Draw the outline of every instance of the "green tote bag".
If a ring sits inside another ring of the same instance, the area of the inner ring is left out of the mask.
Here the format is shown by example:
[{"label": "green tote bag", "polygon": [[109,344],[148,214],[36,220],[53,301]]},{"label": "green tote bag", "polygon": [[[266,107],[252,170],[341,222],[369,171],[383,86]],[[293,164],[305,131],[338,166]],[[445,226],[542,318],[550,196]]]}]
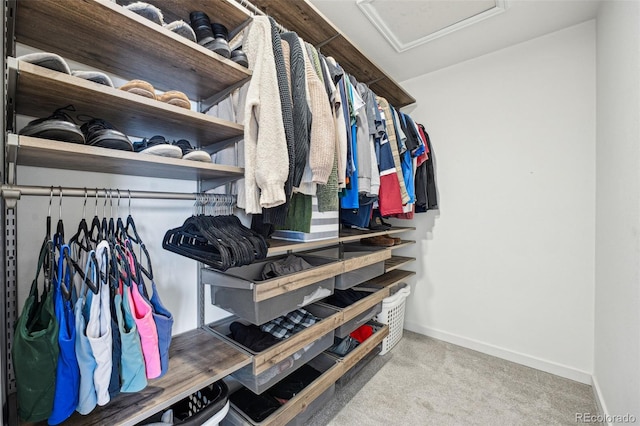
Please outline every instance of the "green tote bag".
[{"label": "green tote bag", "polygon": [[38,294],[38,279],[44,262],[47,256],[51,256],[49,264],[54,264],[52,242],[45,240],[41,248],[35,278],[32,283],[30,292],[16,325],[12,352],[17,388],[18,414],[25,422],[35,422],[45,420],[49,417],[53,406],[56,372],[56,365],[59,351],[58,340],[59,325],[54,312],[53,293],[51,286],[51,271],[45,271],[44,288],[40,298]]}]

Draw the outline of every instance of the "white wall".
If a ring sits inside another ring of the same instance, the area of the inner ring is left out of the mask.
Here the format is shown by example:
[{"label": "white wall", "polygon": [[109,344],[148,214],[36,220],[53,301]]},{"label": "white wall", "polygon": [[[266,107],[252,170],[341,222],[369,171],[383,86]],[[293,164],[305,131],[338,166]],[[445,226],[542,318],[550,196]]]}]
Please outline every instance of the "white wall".
[{"label": "white wall", "polygon": [[433,142],[437,161],[437,176],[440,194],[440,212],[417,215],[412,225],[418,227],[412,236],[419,241],[402,252],[417,254],[415,285],[407,306],[406,328],[585,382],[590,382],[593,348],[595,192],[595,23],[591,21],[404,82],[403,86],[418,100],[411,116],[425,124]]},{"label": "white wall", "polygon": [[636,2],[603,2],[597,20],[597,111],[596,226],[595,338],[594,382],[607,413],[613,415],[633,414],[640,420],[640,159],[640,4]]}]

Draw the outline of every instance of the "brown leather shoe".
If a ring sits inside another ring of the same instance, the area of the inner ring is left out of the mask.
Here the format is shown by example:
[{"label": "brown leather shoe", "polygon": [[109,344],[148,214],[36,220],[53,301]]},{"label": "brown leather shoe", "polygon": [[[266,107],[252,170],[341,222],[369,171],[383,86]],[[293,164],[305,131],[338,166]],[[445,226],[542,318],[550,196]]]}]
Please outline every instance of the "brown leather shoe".
[{"label": "brown leather shoe", "polygon": [[384,236],[393,240],[395,245],[401,244],[402,241],[401,238],[397,237],[392,237],[388,235],[384,235]]},{"label": "brown leather shoe", "polygon": [[155,89],[151,84],[145,81],[141,80],[132,80],[120,87],[119,89],[122,90],[152,99],[156,99]]},{"label": "brown leather shoe", "polygon": [[188,97],[182,92],[174,90],[170,90],[160,95],[158,95],[157,99],[162,102],[181,107],[187,109],[191,109],[191,104]]},{"label": "brown leather shoe", "polygon": [[382,236],[377,236],[366,238],[361,239],[360,242],[364,245],[375,246],[390,247],[394,245],[394,240],[389,237],[381,235]]}]

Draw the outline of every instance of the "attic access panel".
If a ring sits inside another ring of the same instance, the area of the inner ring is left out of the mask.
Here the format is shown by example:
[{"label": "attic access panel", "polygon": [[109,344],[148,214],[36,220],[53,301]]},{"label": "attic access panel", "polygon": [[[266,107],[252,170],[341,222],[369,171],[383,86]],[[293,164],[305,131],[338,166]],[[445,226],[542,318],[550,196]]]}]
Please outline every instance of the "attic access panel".
[{"label": "attic access panel", "polygon": [[403,52],[410,49],[505,11],[507,7],[506,0],[361,0],[357,0],[356,4],[364,14],[397,52]]}]

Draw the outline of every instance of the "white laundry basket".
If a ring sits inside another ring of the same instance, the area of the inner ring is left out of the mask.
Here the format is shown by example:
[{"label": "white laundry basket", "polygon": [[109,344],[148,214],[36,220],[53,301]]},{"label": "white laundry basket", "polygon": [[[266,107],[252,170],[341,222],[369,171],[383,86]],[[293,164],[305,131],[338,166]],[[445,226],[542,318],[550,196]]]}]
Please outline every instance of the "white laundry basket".
[{"label": "white laundry basket", "polygon": [[401,283],[402,287],[393,295],[383,299],[382,308],[381,312],[377,315],[376,320],[381,323],[389,325],[389,335],[383,339],[381,355],[383,355],[393,348],[400,340],[403,334],[403,330],[406,298],[410,295],[410,287],[405,283]]}]

